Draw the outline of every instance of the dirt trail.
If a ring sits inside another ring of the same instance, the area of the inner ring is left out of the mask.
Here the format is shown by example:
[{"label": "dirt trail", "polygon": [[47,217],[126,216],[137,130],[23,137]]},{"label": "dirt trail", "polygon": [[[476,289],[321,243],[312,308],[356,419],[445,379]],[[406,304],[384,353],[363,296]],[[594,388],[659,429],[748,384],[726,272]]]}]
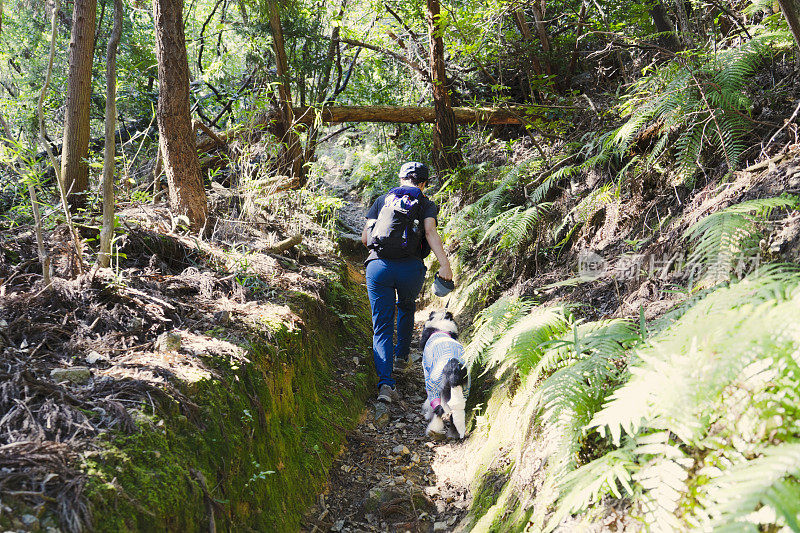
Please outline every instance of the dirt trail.
[{"label": "dirt trail", "polygon": [[333,465],[328,490],[320,496],[316,507],[310,512],[304,531],[360,532],[365,531],[453,531],[466,512],[470,502],[463,460],[463,444],[457,441],[438,442],[425,436],[425,423],[420,408],[425,398],[423,376],[418,353],[412,353],[413,363],[401,370],[395,370],[401,402],[386,405],[373,400],[369,401],[358,427],[348,434],[346,448]]},{"label": "dirt trail", "polygon": [[[410,531],[414,532],[455,531],[468,510],[470,499],[464,454],[465,444],[456,440],[438,441],[425,436],[426,423],[420,410],[426,395],[419,351],[412,345],[411,364],[394,370],[401,402],[386,404],[372,399],[368,401],[359,425],[347,435],[347,445],[331,469],[328,488],[307,516],[303,532],[333,531],[338,532]],[[332,189],[347,201],[339,214],[340,221],[350,234],[357,234],[363,226],[365,209],[352,195],[333,185]],[[426,312],[418,310],[415,336],[416,340]],[[367,366],[372,367],[372,353],[366,354]]]}]

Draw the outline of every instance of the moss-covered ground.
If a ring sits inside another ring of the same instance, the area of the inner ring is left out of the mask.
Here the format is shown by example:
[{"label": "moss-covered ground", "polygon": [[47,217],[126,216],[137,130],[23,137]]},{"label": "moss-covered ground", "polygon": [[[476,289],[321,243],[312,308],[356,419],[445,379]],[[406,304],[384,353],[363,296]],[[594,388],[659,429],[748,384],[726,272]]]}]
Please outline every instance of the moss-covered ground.
[{"label": "moss-covered ground", "polygon": [[222,359],[206,361],[215,376],[186,387],[184,399],[166,399],[141,407],[143,415],[137,418],[138,430],[130,434],[110,433],[97,451],[86,456],[84,467],[89,475],[87,489],[97,531],[208,531],[211,523],[226,530],[297,531],[303,512],[325,485],[328,469],[341,448],[346,430],[354,425],[362,409],[371,378],[361,359],[368,349],[369,316],[360,287],[344,278],[329,285],[321,301],[298,292],[292,295],[287,305],[297,317],[296,327],[281,321],[271,331],[252,332],[248,357],[250,362],[238,365]]}]

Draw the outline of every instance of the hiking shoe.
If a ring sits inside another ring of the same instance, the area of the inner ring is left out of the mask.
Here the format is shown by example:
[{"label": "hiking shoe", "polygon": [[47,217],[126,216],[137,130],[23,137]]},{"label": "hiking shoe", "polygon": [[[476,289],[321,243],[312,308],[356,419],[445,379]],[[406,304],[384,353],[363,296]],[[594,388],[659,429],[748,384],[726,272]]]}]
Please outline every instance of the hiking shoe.
[{"label": "hiking shoe", "polygon": [[399,401],[399,395],[397,391],[393,388],[385,384],[379,388],[379,393],[376,400],[388,403]]},{"label": "hiking shoe", "polygon": [[399,357],[395,359],[394,370],[399,372],[404,373],[408,372],[413,366],[411,363],[410,358],[399,358]]}]

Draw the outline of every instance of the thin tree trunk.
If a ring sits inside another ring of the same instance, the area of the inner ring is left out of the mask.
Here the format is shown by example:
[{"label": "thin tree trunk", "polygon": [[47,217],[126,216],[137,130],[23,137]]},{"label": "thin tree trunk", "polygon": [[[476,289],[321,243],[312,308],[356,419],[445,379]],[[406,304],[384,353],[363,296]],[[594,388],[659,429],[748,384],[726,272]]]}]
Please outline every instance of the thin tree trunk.
[{"label": "thin tree trunk", "polygon": [[569,86],[571,80],[574,74],[579,53],[580,37],[582,36],[588,9],[588,0],[583,0],[578,17],[578,25],[576,30],[575,45],[574,49],[571,55],[567,73],[567,77],[565,85]]},{"label": "thin tree trunk", "polygon": [[528,81],[529,99],[540,102],[545,101],[541,93],[538,89],[534,89],[533,80],[531,69],[536,76],[540,76],[544,73],[538,58],[532,49],[533,37],[529,24],[522,9],[518,9],[514,11],[513,18],[522,35],[523,41],[526,45],[526,49],[530,55],[530,66],[525,61],[524,68]]},{"label": "thin tree trunk", "polygon": [[778,0],[781,9],[786,19],[796,43],[800,47],[800,0]]},{"label": "thin tree trunk", "polygon": [[533,12],[536,30],[541,43],[543,54],[544,52],[543,65],[544,70],[547,75],[553,75],[553,69],[550,62],[549,55],[551,51],[550,39],[547,33],[543,18],[544,6],[540,7],[534,2],[531,7]]},{"label": "thin tree trunk", "polygon": [[650,14],[657,31],[660,35],[657,39],[661,46],[672,51],[678,51],[680,48],[680,44],[674,33],[674,29],[667,11],[661,3],[656,3],[650,10]]},{"label": "thin tree trunk", "polygon": [[211,12],[202,25],[199,37],[200,45],[198,52],[197,63],[198,70],[202,74],[204,71],[202,62],[202,58],[205,46],[205,32],[209,23],[210,23],[212,19],[215,14],[217,9],[224,0],[217,0]]},{"label": "thin tree trunk", "polygon": [[[337,50],[339,45],[340,25],[335,25],[332,31],[326,58],[319,82],[317,89],[316,87],[315,103],[323,105],[327,103],[330,97],[330,104],[335,100],[336,96],[334,93],[329,97],[327,93],[329,83]],[[314,157],[316,149],[319,131],[315,121],[310,125],[307,135],[306,146],[304,152],[304,161],[312,161]],[[344,14],[346,7],[347,0],[342,0],[338,16],[341,18]]]},{"label": "thin tree trunk", "polygon": [[244,25],[246,26],[249,24],[249,20],[245,5],[244,0],[237,0],[237,2]]},{"label": "thin tree trunk", "polygon": [[[37,245],[37,253],[42,266],[43,280],[45,286],[49,286],[51,277],[50,270],[50,257],[47,253],[44,243],[43,233],[42,229],[43,227],[35,185],[34,181],[29,171],[26,169],[21,171],[27,175],[28,179],[27,185],[34,219],[34,229]],[[4,135],[7,140],[4,144],[11,144],[12,138],[8,124],[0,114],[0,126]]]},{"label": "thin tree trunk", "polygon": [[680,40],[686,49],[693,48],[694,44],[692,36],[692,32],[688,16],[685,7],[684,0],[675,0],[676,15],[680,36]]},{"label": "thin tree trunk", "polygon": [[439,0],[427,0],[427,15],[429,32],[432,88],[436,121],[433,128],[433,154],[434,165],[438,171],[447,170],[455,170],[463,160],[457,146],[457,128],[454,113],[451,106],[450,95],[444,61],[444,43],[441,33]]},{"label": "thin tree trunk", "polygon": [[183,0],[154,0],[153,7],[156,38],[156,53],[158,65],[159,95],[157,110],[157,119],[169,192],[170,207],[179,214],[187,216],[191,228],[196,231],[205,227],[208,211],[207,200],[201,176],[190,114],[189,99],[189,72],[182,15]]},{"label": "thin tree trunk", "polygon": [[114,0],[114,26],[107,47],[106,77],[107,81],[105,119],[105,139],[103,177],[103,221],[100,233],[100,246],[98,256],[98,264],[102,267],[110,266],[111,251],[114,229],[114,207],[115,203],[114,190],[116,110],[115,100],[116,96],[116,55],[122,29],[122,0]]},{"label": "thin tree trunk", "polygon": [[269,21],[273,36],[273,47],[276,58],[276,67],[279,83],[278,87],[279,105],[281,116],[280,126],[277,130],[282,144],[281,155],[279,166],[284,172],[288,172],[293,176],[298,177],[304,183],[304,167],[303,152],[299,136],[294,129],[294,119],[292,107],[291,90],[287,58],[281,24],[279,7],[277,0],[269,0]]},{"label": "thin tree trunk", "polygon": [[[530,29],[530,27],[524,13],[520,8],[514,11],[514,20],[523,36],[523,41],[530,44],[533,40],[533,35]],[[542,75],[542,68],[536,56],[532,56],[531,59],[533,69],[537,75]]]},{"label": "thin tree trunk", "polygon": [[[60,0],[54,0],[53,12],[51,22],[51,35],[49,56],[45,79],[37,103],[37,109],[39,125],[39,139],[45,148],[56,175],[62,206],[67,224],[71,234],[76,255],[76,262],[79,273],[83,273],[82,257],[80,240],[72,222],[67,196],[67,191],[62,174],[51,148],[51,144],[47,141],[43,113],[43,105],[44,97],[49,87],[55,53],[55,43],[57,32],[57,18],[60,8]],[[49,269],[49,258],[45,258],[48,260],[43,262],[43,269]],[[30,190],[32,203],[35,199],[35,191]],[[38,203],[32,208],[36,211],[38,207]],[[40,259],[43,252],[43,245],[40,251]],[[37,224],[41,224],[40,216]]]},{"label": "thin tree trunk", "polygon": [[88,190],[88,166],[86,161],[89,141],[89,108],[91,92],[92,65],[94,46],[96,14],[96,0],[74,0],[69,57],[69,67],[65,108],[62,162],[62,173],[70,204],[74,206],[81,206],[85,204],[85,195]]}]

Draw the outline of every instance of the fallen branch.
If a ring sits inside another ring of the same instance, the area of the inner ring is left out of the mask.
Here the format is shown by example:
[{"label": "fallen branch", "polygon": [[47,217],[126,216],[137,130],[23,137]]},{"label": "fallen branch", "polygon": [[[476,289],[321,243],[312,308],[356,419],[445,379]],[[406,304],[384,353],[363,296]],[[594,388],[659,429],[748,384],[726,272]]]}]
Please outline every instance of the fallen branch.
[{"label": "fallen branch", "polygon": [[[351,122],[406,123],[414,124],[425,123],[432,123],[436,122],[435,111],[433,107],[398,106],[328,106],[318,110],[310,110],[305,107],[294,107],[294,115],[298,124],[312,124],[318,116],[322,122],[333,123]],[[549,109],[549,106],[523,105],[500,108],[490,107],[453,107],[455,121],[459,124],[481,123],[486,124],[525,124],[521,117],[532,118],[541,115],[542,109]],[[274,118],[268,115],[267,119]]]},{"label": "fallen branch", "polygon": [[768,167],[772,164],[776,164],[786,158],[789,155],[783,150],[778,154],[771,158],[743,169],[746,172],[752,172],[763,169]]},{"label": "fallen branch", "polygon": [[220,145],[226,145],[227,141],[222,139],[221,137],[210,128],[203,123],[203,122],[199,120],[194,120],[194,127],[200,129]]},{"label": "fallen branch", "polygon": [[787,120],[785,122],[771,137],[764,148],[764,151],[768,149],[777,136],[790,124],[794,121],[800,111],[800,100],[798,104],[790,118]]},{"label": "fallen branch", "polygon": [[301,243],[303,239],[301,234],[297,234],[279,242],[273,246],[264,249],[264,252],[268,253],[272,253],[279,254]]}]

